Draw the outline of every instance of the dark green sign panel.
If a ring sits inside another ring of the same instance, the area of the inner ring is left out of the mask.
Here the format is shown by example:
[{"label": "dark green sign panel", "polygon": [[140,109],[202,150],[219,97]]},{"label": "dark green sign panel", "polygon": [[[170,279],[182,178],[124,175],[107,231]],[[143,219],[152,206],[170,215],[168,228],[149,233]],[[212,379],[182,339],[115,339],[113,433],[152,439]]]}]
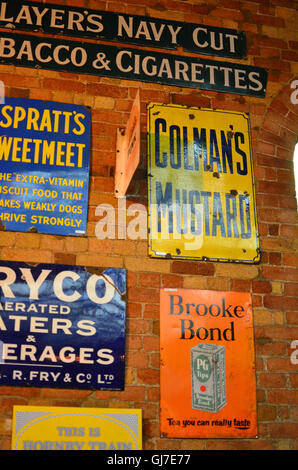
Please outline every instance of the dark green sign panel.
[{"label": "dark green sign panel", "polygon": [[143,50],[104,45],[96,43],[72,41],[28,35],[23,35],[2,32],[0,36],[0,64],[12,64],[17,66],[38,68],[123,79],[157,83],[181,87],[194,88],[261,97],[265,97],[267,78],[267,71],[262,68],[221,61],[206,60],[198,57],[180,56],[176,54],[168,54]]},{"label": "dark green sign panel", "polygon": [[244,33],[232,29],[220,28],[204,25],[159,19],[155,18],[102,11],[60,5],[48,4],[26,1],[0,2],[0,26],[5,27],[30,31],[41,31],[45,33],[68,35],[74,37],[79,36],[138,45],[155,47],[175,50],[180,46],[186,51],[224,57],[241,58],[246,56],[246,42]]}]

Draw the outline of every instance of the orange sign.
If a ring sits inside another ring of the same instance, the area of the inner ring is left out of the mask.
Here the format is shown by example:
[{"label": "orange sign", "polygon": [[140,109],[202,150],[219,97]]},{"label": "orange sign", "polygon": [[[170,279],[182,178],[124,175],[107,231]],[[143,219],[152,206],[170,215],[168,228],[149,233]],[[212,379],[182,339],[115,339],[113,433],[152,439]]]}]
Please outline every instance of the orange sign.
[{"label": "orange sign", "polygon": [[247,293],[209,291],[185,289],[162,289],[160,301],[161,315],[161,434],[166,437],[199,438],[243,438],[256,437],[257,433],[255,369],[251,296]]},{"label": "orange sign", "polygon": [[115,197],[124,197],[131,180],[140,160],[140,104],[139,91],[138,91],[134,101],[128,121],[125,129],[118,129],[117,134],[117,149],[116,158],[115,181]]}]

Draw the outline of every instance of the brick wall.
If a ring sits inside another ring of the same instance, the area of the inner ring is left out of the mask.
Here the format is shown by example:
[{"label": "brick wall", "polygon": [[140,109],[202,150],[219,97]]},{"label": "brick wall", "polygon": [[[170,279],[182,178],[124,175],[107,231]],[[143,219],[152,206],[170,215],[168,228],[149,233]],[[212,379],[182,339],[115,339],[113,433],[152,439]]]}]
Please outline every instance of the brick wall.
[{"label": "brick wall", "polygon": [[[59,4],[149,16],[243,30],[246,34],[248,49],[247,64],[268,68],[269,72],[267,92],[264,99],[229,94],[83,75],[0,65],[0,79],[5,83],[7,96],[57,101],[89,105],[92,109],[92,140],[90,190],[87,236],[79,239],[30,233],[0,232],[0,260],[37,262],[108,267],[123,267],[127,269],[128,291],[126,386],[124,392],[41,389],[4,386],[0,388],[0,449],[10,449],[12,405],[23,405],[142,408],[143,412],[144,449],[297,449],[297,366],[290,362],[291,342],[298,339],[297,316],[297,216],[293,167],[293,154],[298,132],[298,107],[291,102],[291,83],[297,76],[297,17],[294,0],[184,0],[136,1],[54,0]],[[147,204],[146,167],[146,106],[150,101],[250,112],[258,216],[262,254],[260,264],[255,265],[151,259],[147,256],[147,240],[99,240],[95,234],[97,221],[96,206],[106,202],[117,209],[117,201],[113,195],[117,127],[125,126],[137,89],[141,90],[142,138],[141,163],[129,188],[127,204],[136,203]],[[252,296],[255,340],[259,438],[255,439],[168,439],[159,437],[159,293],[160,287],[173,287],[250,292]]]}]

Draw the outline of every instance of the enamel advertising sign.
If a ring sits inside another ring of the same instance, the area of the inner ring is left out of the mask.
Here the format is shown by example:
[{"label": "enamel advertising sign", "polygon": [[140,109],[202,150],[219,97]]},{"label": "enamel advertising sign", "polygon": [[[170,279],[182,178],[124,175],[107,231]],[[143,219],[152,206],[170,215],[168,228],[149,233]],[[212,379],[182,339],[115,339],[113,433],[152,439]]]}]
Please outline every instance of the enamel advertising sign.
[{"label": "enamel advertising sign", "polygon": [[3,230],[26,232],[36,232],[50,234],[76,236],[84,235],[86,231],[88,202],[89,164],[91,129],[91,112],[83,106],[56,102],[14,98],[5,98],[5,103],[0,105],[0,223]]},{"label": "enamel advertising sign", "polygon": [[197,438],[251,438],[257,435],[255,367],[252,310],[250,293],[224,292],[184,289],[162,289],[160,300],[161,330],[161,434],[166,437]]},{"label": "enamel advertising sign", "polygon": [[262,98],[266,95],[268,73],[266,69],[244,64],[228,63],[224,60],[215,61],[198,57],[164,53],[157,50],[151,51],[144,49],[126,48],[92,42],[82,42],[50,37],[45,40],[43,37],[26,34],[16,34],[12,32],[1,32],[0,39],[0,64],[13,65],[20,67],[38,68],[63,72],[101,76],[120,79],[146,82],[171,86],[190,88],[196,88],[257,97]]},{"label": "enamel advertising sign", "polygon": [[0,385],[97,390],[124,390],[125,330],[126,308],[126,271],[122,269],[107,268],[103,270],[76,266],[41,264],[33,266],[23,263],[0,261]]},{"label": "enamel advertising sign", "polygon": [[140,95],[139,89],[134,100],[128,121],[125,129],[121,128],[117,128],[117,142],[116,157],[115,180],[115,195],[117,198],[124,197],[134,174],[138,166],[140,158],[140,139],[141,135],[140,128]]},{"label": "enamel advertising sign", "polygon": [[33,451],[56,451],[60,450],[81,451],[85,450],[90,451],[94,450],[115,451],[142,450],[142,411],[138,409],[88,408],[64,407],[13,406],[13,425],[12,450]]},{"label": "enamel advertising sign", "polygon": [[243,58],[247,55],[245,34],[232,29],[214,27],[203,24],[188,23],[150,17],[95,10],[70,6],[36,2],[15,0],[11,2],[0,2],[0,27],[53,34],[66,35],[73,37],[85,37],[107,41],[115,41],[142,46],[148,46],[175,50],[180,47],[187,51],[204,54],[235,58]]},{"label": "enamel advertising sign", "polygon": [[149,253],[150,257],[254,263],[260,259],[251,146],[249,117],[243,113],[151,103],[148,107],[148,182],[149,204]]}]

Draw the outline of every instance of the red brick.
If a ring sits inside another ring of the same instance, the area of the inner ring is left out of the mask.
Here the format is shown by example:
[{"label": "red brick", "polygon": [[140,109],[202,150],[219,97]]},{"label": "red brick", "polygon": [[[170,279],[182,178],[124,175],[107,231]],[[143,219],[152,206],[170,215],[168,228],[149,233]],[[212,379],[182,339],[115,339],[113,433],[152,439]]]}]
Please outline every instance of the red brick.
[{"label": "red brick", "polygon": [[289,224],[295,224],[297,216],[295,211],[293,210],[283,210],[283,211],[275,209],[263,209],[263,208],[259,210],[260,219],[263,221],[284,223]]},{"label": "red brick", "polygon": [[143,273],[139,274],[139,286],[150,287],[159,287],[160,283],[160,274],[150,273]]},{"label": "red brick", "polygon": [[281,58],[284,60],[288,60],[293,62],[297,62],[298,60],[298,53],[296,51],[292,51],[284,50],[283,49]]},{"label": "red brick", "polygon": [[126,343],[126,347],[128,351],[138,350],[142,348],[142,338],[140,335],[138,336],[134,334],[133,335],[127,334]]},{"label": "red brick", "polygon": [[191,95],[175,94],[173,96],[173,103],[181,105],[192,106],[197,107],[210,108],[211,106],[211,102],[210,98],[206,97],[196,96],[195,94]]},{"label": "red brick", "polygon": [[270,224],[268,227],[269,235],[273,236],[277,236],[279,233],[279,225],[275,224]]},{"label": "red brick", "polygon": [[270,181],[271,182],[265,181],[259,181],[257,186],[257,190],[260,192],[270,193],[275,194],[280,194],[289,193],[290,190],[293,195],[295,194],[295,190],[287,183],[276,182]]},{"label": "red brick", "polygon": [[286,354],[286,346],[284,342],[282,341],[267,341],[265,342],[258,339],[256,341],[256,350],[258,354],[262,354],[263,356],[284,355]]},{"label": "red brick", "polygon": [[252,302],[254,307],[261,307],[263,304],[263,299],[261,295],[257,295],[253,294],[252,297]]},{"label": "red brick", "polygon": [[277,390],[269,390],[268,393],[268,401],[272,403],[285,404],[297,404],[298,402],[298,395],[296,391],[294,390],[288,390],[281,389]]},{"label": "red brick", "polygon": [[181,276],[175,275],[171,275],[163,274],[161,280],[161,287],[167,288],[174,288],[183,287],[183,277]]},{"label": "red brick", "polygon": [[260,55],[264,57],[275,57],[279,58],[280,56],[280,50],[276,48],[263,48],[265,47],[261,48],[261,53]]},{"label": "red brick", "polygon": [[282,158],[271,157],[268,155],[257,154],[257,163],[260,165],[279,168],[292,168],[292,163]]},{"label": "red brick", "polygon": [[[297,325],[298,310],[298,306],[297,309],[297,311],[287,312],[286,313],[286,320],[288,325]],[[296,297],[297,299],[297,296]]]},{"label": "red brick", "polygon": [[71,80],[53,79],[45,78],[43,81],[43,88],[57,91],[58,90],[74,92],[79,93],[83,93],[85,90],[85,86],[82,82]]},{"label": "red brick", "polygon": [[264,327],[264,334],[266,337],[284,339],[288,341],[292,340],[296,340],[298,337],[298,328],[293,327],[273,326],[268,326]]},{"label": "red brick", "polygon": [[208,439],[206,442],[206,450],[217,451],[226,450],[230,450],[230,441],[228,440],[216,440]]},{"label": "red brick", "polygon": [[147,302],[158,303],[159,301],[159,290],[155,289],[137,288],[132,287],[128,289],[129,299],[134,302]]},{"label": "red brick", "polygon": [[297,390],[298,386],[298,375],[297,373],[295,374],[291,374],[289,378],[290,378],[290,385],[292,388],[296,388]]},{"label": "red brick", "polygon": [[258,420],[263,421],[270,421],[275,420],[276,416],[276,407],[272,405],[260,404],[258,408]]},{"label": "red brick", "polygon": [[283,209],[290,209],[294,211],[296,211],[297,207],[297,203],[294,194],[290,197],[286,197],[288,196],[281,195],[280,200],[280,208]]},{"label": "red brick", "polygon": [[286,378],[285,374],[273,373],[269,372],[260,374],[259,379],[260,385],[266,388],[280,388],[285,387],[286,383]]},{"label": "red brick", "polygon": [[249,292],[251,287],[251,281],[247,280],[235,279],[231,279],[231,291],[245,292]]},{"label": "red brick", "polygon": [[271,15],[264,15],[256,14],[252,14],[251,18],[254,23],[261,24],[283,28],[285,26],[285,22],[284,19],[280,18],[276,18]]},{"label": "red brick", "polygon": [[265,295],[264,300],[264,306],[270,309],[287,310],[297,310],[298,305],[297,307],[298,301],[297,303],[297,298],[293,297],[278,296],[270,295]]},{"label": "red brick", "polygon": [[159,318],[160,312],[159,305],[149,304],[145,304],[144,307],[144,318]]},{"label": "red brick", "polygon": [[87,84],[86,89],[87,94],[89,94],[95,96],[107,96],[115,98],[127,98],[128,94],[127,88],[123,88],[118,86],[108,85],[101,83],[90,83],[92,84]]},{"label": "red brick", "polygon": [[94,177],[93,180],[92,185],[92,189],[95,191],[108,192],[108,193],[113,192],[114,188],[114,178],[98,177]]},{"label": "red brick", "polygon": [[288,266],[298,266],[298,254],[292,253],[283,253],[282,258],[283,265]]},{"label": "red brick", "polygon": [[270,15],[275,16],[275,8],[264,5],[259,5],[258,13],[259,12],[261,14]]},{"label": "red brick", "polygon": [[159,336],[154,337],[152,336],[148,337],[144,337],[144,350],[149,352],[156,351],[154,352],[159,352],[160,341]]},{"label": "red brick", "polygon": [[210,276],[214,274],[214,270],[215,270],[214,266],[212,263],[204,262],[195,262],[173,261],[171,269],[172,273],[186,274],[203,275]]},{"label": "red brick", "polygon": [[287,295],[291,296],[292,295],[297,295],[298,291],[298,283],[293,283],[289,282],[291,283],[285,283],[284,288],[284,294]]},{"label": "red brick", "polygon": [[125,390],[120,394],[123,394],[123,399],[130,401],[134,401],[136,400],[140,401],[144,401],[146,396],[146,388],[142,386],[134,386],[126,385]]},{"label": "red brick", "polygon": [[297,50],[298,48],[298,41],[289,41],[289,48],[292,49]]},{"label": "red brick", "polygon": [[58,264],[71,265],[76,265],[76,255],[72,254],[62,253],[55,253],[54,256],[54,262]]},{"label": "red brick", "polygon": [[159,370],[152,370],[151,368],[150,373],[149,373],[148,369],[139,369],[137,372],[137,376],[141,383],[149,385],[158,385],[160,377],[159,376]]},{"label": "red brick", "polygon": [[298,434],[298,424],[296,423],[269,423],[268,426],[269,435],[273,438],[277,438],[281,436],[285,439],[290,438],[296,438]]},{"label": "red brick", "polygon": [[290,360],[290,354],[289,357],[285,358],[281,357],[272,357],[267,359],[267,367],[269,371],[288,372],[295,372],[295,365],[292,364]]},{"label": "red brick", "polygon": [[142,305],[139,303],[134,303],[129,300],[129,301],[127,304],[127,313],[129,317],[131,317],[140,318],[142,313]]},{"label": "red brick", "polygon": [[291,238],[293,239],[298,238],[298,226],[292,225],[282,225],[280,229],[280,235],[283,237]]},{"label": "red brick", "polygon": [[246,441],[241,441],[235,440],[237,441],[231,441],[230,446],[231,451],[240,450],[238,451],[252,450],[253,446],[252,442]]},{"label": "red brick", "polygon": [[269,264],[274,265],[281,265],[281,253],[280,253],[273,252],[269,253]]},{"label": "red brick", "polygon": [[294,268],[273,267],[269,267],[263,266],[262,268],[261,266],[262,273],[265,278],[275,280],[295,281],[298,279],[298,275],[297,270],[293,269]]},{"label": "red brick", "polygon": [[149,320],[145,320],[137,318],[128,318],[127,325],[128,333],[131,334],[147,334],[151,333],[151,324]]},{"label": "red brick", "polygon": [[273,70],[282,71],[290,71],[290,63],[279,59],[273,58],[263,58],[255,57],[254,62],[255,66],[266,68]]},{"label": "red brick", "polygon": [[275,154],[275,145],[274,145],[269,142],[265,142],[261,140],[257,142],[257,152],[259,152],[263,154],[270,155],[274,156]]},{"label": "red brick", "polygon": [[260,293],[270,293],[272,290],[271,283],[267,281],[253,281],[252,284],[253,292]]},{"label": "red brick", "polygon": [[148,353],[139,351],[134,351],[136,352],[131,352],[126,361],[128,367],[137,368],[148,368],[149,366],[149,358]]},{"label": "red brick", "polygon": [[211,15],[214,16],[216,16],[222,18],[227,18],[230,20],[238,21],[242,21],[244,19],[243,14],[241,11],[236,11],[232,10],[229,8],[225,8],[217,7],[217,8],[211,11]]},{"label": "red brick", "polygon": [[[93,121],[95,122],[97,121],[110,124],[109,125],[110,128],[112,126],[110,125],[119,126],[123,125],[122,118],[122,113],[109,110],[110,111],[106,110],[96,109],[97,110],[93,110]],[[116,139],[116,134],[114,131],[115,137]],[[100,146],[100,144],[98,148],[102,148]],[[116,149],[115,145],[113,148]]]}]

